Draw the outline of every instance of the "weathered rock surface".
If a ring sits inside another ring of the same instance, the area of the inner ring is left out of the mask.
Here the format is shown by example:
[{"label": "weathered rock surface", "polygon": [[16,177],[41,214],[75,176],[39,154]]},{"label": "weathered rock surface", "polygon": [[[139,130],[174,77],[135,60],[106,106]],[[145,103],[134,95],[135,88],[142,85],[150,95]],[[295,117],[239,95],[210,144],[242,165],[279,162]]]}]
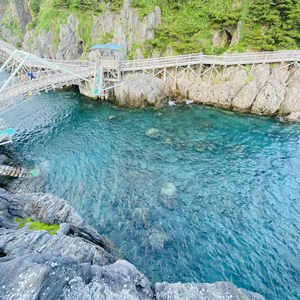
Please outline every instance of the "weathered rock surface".
[{"label": "weathered rock surface", "polygon": [[[109,242],[84,222],[76,212],[63,200],[48,194],[41,194],[13,195],[0,188],[0,299],[72,299],[111,300],[128,299],[136,300],[175,299],[201,299],[205,300],[226,299],[234,299],[263,300],[263,296],[239,289],[230,283],[200,284],[178,284],[158,283],[153,286],[148,279],[131,264],[124,260],[119,260]],[[51,235],[44,231],[32,231],[27,228],[19,229],[15,221],[16,217],[24,218],[29,216],[33,220],[37,220],[48,224],[59,223],[60,227],[56,235]],[[153,249],[160,250],[169,240],[168,235],[157,226],[149,230],[147,235]]]},{"label": "weathered rock surface", "polygon": [[289,80],[288,81],[287,89],[285,98],[281,105],[280,110],[280,114],[285,115],[295,112],[300,112],[300,67],[297,67],[292,73]]},{"label": "weathered rock surface", "polygon": [[25,51],[31,52],[35,54],[40,57],[51,58],[55,58],[56,54],[56,49],[53,43],[53,41],[54,35],[52,31],[41,30],[38,35],[38,36],[34,38],[34,31],[27,31],[24,38],[25,41],[23,45]]},{"label": "weathered rock surface", "polygon": [[158,78],[154,78],[150,75],[142,74],[134,74],[132,75],[128,75],[123,82],[123,84],[115,89],[115,95],[117,104],[122,106],[139,107],[144,107],[148,105],[159,107],[163,102],[166,98],[168,94],[166,85],[163,80]]},{"label": "weathered rock surface", "polygon": [[257,95],[258,87],[257,88],[257,83],[254,79],[253,81],[243,87],[232,101],[232,106],[233,110],[239,111],[241,112],[245,112],[249,111]]},{"label": "weathered rock surface", "polygon": [[110,299],[114,300],[123,299],[153,299],[153,293],[150,283],[144,275],[137,271],[135,267],[126,261],[120,260],[107,266],[101,266],[78,262],[77,260],[58,257],[51,255],[43,255],[39,253],[35,253],[16,257],[11,256],[0,258],[0,294],[3,299],[43,299],[47,300],[66,299],[72,300],[81,299],[99,300]]},{"label": "weathered rock surface", "polygon": [[272,66],[265,64],[259,64],[247,71],[238,67],[230,67],[224,72],[219,72],[218,74],[208,73],[201,77],[196,77],[194,72],[189,71],[182,73],[178,77],[175,86],[174,81],[168,80],[169,87],[171,91],[171,96],[184,98],[193,100],[196,103],[206,104],[242,112],[249,112],[262,115],[270,116],[275,115],[282,116],[289,121],[298,121],[299,119],[296,113],[300,111],[300,68],[296,67],[290,68],[286,65],[279,64]]},{"label": "weathered rock surface", "polygon": [[32,21],[32,17],[30,11],[29,5],[29,1],[27,0],[15,0],[11,1],[12,14],[13,18],[17,20],[21,27],[23,32],[27,31],[26,30],[26,25]]},{"label": "weathered rock surface", "polygon": [[80,57],[83,51],[81,42],[77,34],[76,35],[78,24],[78,22],[75,16],[73,14],[69,16],[66,24],[61,24],[60,27],[59,42],[58,49],[56,54],[56,58],[59,59],[72,59]]},{"label": "weathered rock surface", "polygon": [[196,103],[200,103],[218,106],[219,107],[228,109],[231,108],[233,99],[236,95],[243,87],[247,81],[248,76],[245,70],[234,67],[229,67],[223,74],[219,74],[215,75],[210,73],[210,74],[203,77],[196,77],[191,74],[182,74],[177,80],[176,89],[174,92],[174,88],[170,87],[171,90],[173,90],[173,94],[178,95],[182,97],[191,99]]},{"label": "weathered rock surface", "polygon": [[300,112],[293,112],[288,115],[284,117],[285,120],[291,122],[300,122]]},{"label": "weathered rock surface", "polygon": [[56,224],[67,223],[69,227],[67,232],[64,233],[71,236],[77,236],[82,238],[89,242],[99,246],[109,253],[114,254],[115,250],[112,246],[109,241],[99,234],[78,215],[71,206],[61,199],[49,194],[12,195],[3,189],[0,189],[0,227],[11,229],[16,229],[18,224],[14,221],[16,217],[25,218],[29,216],[33,221],[37,221],[49,224]]},{"label": "weathered rock surface", "polygon": [[183,299],[194,300],[205,300],[209,299],[222,300],[239,300],[243,299],[252,300],[264,300],[264,297],[256,293],[252,293],[243,289],[239,289],[235,287],[232,283],[224,282],[217,282],[212,284],[204,283],[185,283],[187,284],[179,283],[175,283],[171,284],[167,283],[156,283],[155,286],[156,299],[159,300]]}]

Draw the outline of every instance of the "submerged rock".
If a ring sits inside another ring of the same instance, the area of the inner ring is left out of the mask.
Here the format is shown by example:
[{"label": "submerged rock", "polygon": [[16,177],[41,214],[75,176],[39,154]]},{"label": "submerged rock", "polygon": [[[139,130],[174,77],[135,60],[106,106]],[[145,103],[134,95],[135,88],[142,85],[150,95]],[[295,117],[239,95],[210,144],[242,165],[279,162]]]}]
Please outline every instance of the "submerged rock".
[{"label": "submerged rock", "polygon": [[170,241],[170,238],[160,225],[157,225],[146,231],[143,241],[143,245],[146,247],[150,246],[153,251],[161,251],[164,247],[166,242]]},{"label": "submerged rock", "polygon": [[168,182],[162,186],[160,193],[159,201],[160,201],[162,205],[170,210],[171,210],[175,209],[177,202],[177,189],[174,183]]},{"label": "submerged rock", "polygon": [[149,208],[145,207],[138,207],[134,209],[132,213],[132,217],[135,223],[139,224],[143,224],[146,225],[147,221],[149,218],[149,212],[150,214]]},{"label": "submerged rock", "polygon": [[[48,194],[41,194],[13,195],[0,188],[0,299],[34,299],[49,300],[63,299],[72,300],[76,299],[111,300],[127,299],[136,300],[167,300],[196,299],[215,300],[217,295],[218,299],[233,299],[264,300],[263,296],[236,288],[232,283],[198,284],[180,284],[156,283],[154,288],[148,279],[131,264],[124,260],[119,260],[109,242],[92,228],[63,200]],[[146,231],[143,241],[144,246],[156,251],[162,250],[171,239],[159,224]],[[27,228],[19,229],[15,217],[28,218],[49,224],[60,223],[60,228],[55,235],[51,235],[46,231],[34,231]],[[147,214],[147,209],[136,209],[132,215],[143,220]],[[170,184],[169,189],[174,195],[174,186]]]},{"label": "submerged rock", "polygon": [[151,128],[146,131],[146,135],[150,137],[158,137],[160,135],[160,131],[158,129],[154,128]]},{"label": "submerged rock", "polygon": [[161,189],[161,195],[166,196],[170,198],[176,198],[177,196],[177,190],[175,184],[171,182],[168,182],[164,184]]}]

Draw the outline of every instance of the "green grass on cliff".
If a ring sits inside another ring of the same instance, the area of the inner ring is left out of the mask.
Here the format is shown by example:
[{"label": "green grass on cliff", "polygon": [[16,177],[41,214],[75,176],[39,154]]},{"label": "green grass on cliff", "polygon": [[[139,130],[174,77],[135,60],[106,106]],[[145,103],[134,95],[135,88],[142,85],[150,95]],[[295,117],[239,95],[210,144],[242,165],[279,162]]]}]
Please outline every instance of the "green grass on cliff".
[{"label": "green grass on cliff", "polygon": [[[147,41],[144,45],[139,45],[143,53],[147,56],[151,56],[155,52],[161,55],[197,52],[203,52],[209,54],[220,54],[224,52],[263,51],[286,49],[300,49],[300,0],[175,0],[131,0],[131,6],[137,9],[141,20],[156,8],[154,6],[159,6],[162,13],[162,24],[155,29],[155,38]],[[34,20],[28,27],[35,28],[35,35],[42,29],[54,31],[53,45],[58,46],[59,26],[67,21],[68,15],[73,14],[79,19],[78,33],[87,48],[95,41],[91,41],[91,32],[93,21],[93,15],[103,14],[106,9],[110,9],[114,14],[118,14],[123,4],[123,0],[30,0],[30,6],[33,12]],[[212,37],[217,30],[221,36],[228,38],[223,43],[213,45]],[[231,43],[231,39],[236,33],[239,29],[238,43]],[[134,51],[129,52],[129,57],[134,57]]]},{"label": "green grass on cliff", "polygon": [[44,223],[36,222],[32,221],[29,217],[24,220],[18,217],[15,219],[18,224],[19,222],[19,228],[24,228],[26,224],[29,224],[29,229],[32,230],[38,230],[36,231],[44,230],[48,232],[50,234],[56,234],[57,230],[59,229],[59,225],[57,224],[49,225]]}]

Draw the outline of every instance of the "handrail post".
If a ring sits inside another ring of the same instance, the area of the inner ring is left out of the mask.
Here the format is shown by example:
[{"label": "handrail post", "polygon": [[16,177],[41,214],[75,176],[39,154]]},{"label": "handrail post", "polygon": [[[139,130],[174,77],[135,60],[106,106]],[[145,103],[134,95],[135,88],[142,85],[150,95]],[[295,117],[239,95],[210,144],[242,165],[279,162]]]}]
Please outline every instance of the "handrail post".
[{"label": "handrail post", "polygon": [[5,69],[8,64],[13,58],[15,55],[15,53],[19,50],[16,49],[10,56],[2,66],[0,69],[0,73]]},{"label": "handrail post", "polygon": [[3,87],[2,85],[0,89],[0,93],[2,92],[12,79],[17,73],[23,65],[30,55],[29,53],[28,53],[23,60],[18,66],[15,71],[11,74],[7,81],[3,84]]}]

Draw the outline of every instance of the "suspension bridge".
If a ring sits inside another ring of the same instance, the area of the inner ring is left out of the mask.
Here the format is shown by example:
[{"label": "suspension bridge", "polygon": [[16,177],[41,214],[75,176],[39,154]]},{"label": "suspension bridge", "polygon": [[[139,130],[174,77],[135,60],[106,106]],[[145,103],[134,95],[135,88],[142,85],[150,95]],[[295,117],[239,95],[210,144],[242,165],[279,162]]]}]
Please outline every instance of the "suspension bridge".
[{"label": "suspension bridge", "polygon": [[[176,83],[177,75],[190,69],[194,75],[198,77],[204,76],[208,72],[212,73],[219,66],[223,66],[226,70],[226,66],[240,65],[240,66],[260,64],[282,63],[286,66],[299,64],[300,60],[300,51],[296,50],[284,51],[248,53],[238,54],[227,54],[219,56],[211,55],[205,55],[201,53],[145,59],[129,60],[121,60],[116,56],[99,56],[95,59],[91,60],[66,60],[44,59],[30,53],[17,49],[13,46],[5,42],[0,40],[0,73],[5,71],[10,75],[4,80],[0,81],[0,112],[11,106],[19,103],[23,100],[29,97],[40,93],[74,85],[88,85],[92,82],[93,94],[97,97],[104,96],[107,91],[121,84],[125,76],[129,73],[146,73],[151,74],[153,78],[158,77],[165,81],[169,75]],[[0,175],[15,177],[30,177],[39,175],[37,169],[31,170],[5,166],[0,166]],[[4,122],[0,120],[0,145],[11,143],[14,132],[13,128],[7,128]]]},{"label": "suspension bridge", "polygon": [[[205,55],[201,53],[147,59],[129,60],[120,60],[115,57],[101,57],[98,61],[80,60],[65,60],[43,59],[34,55],[17,49],[3,41],[0,41],[0,61],[2,64],[0,72],[5,70],[10,74],[9,78],[0,85],[0,111],[4,108],[15,103],[16,99],[24,99],[29,96],[68,86],[86,83],[90,80],[94,80],[94,87],[95,95],[97,96],[119,84],[128,73],[143,72],[150,73],[155,77],[159,77],[165,79],[171,70],[181,70],[189,67],[195,71],[197,66],[206,66],[196,75],[201,76],[219,66],[244,65],[249,65],[271,63],[291,63],[296,64],[300,62],[300,51],[296,50],[284,51],[234,54],[228,54],[220,56],[210,55]],[[25,74],[32,74],[31,79]]]}]

